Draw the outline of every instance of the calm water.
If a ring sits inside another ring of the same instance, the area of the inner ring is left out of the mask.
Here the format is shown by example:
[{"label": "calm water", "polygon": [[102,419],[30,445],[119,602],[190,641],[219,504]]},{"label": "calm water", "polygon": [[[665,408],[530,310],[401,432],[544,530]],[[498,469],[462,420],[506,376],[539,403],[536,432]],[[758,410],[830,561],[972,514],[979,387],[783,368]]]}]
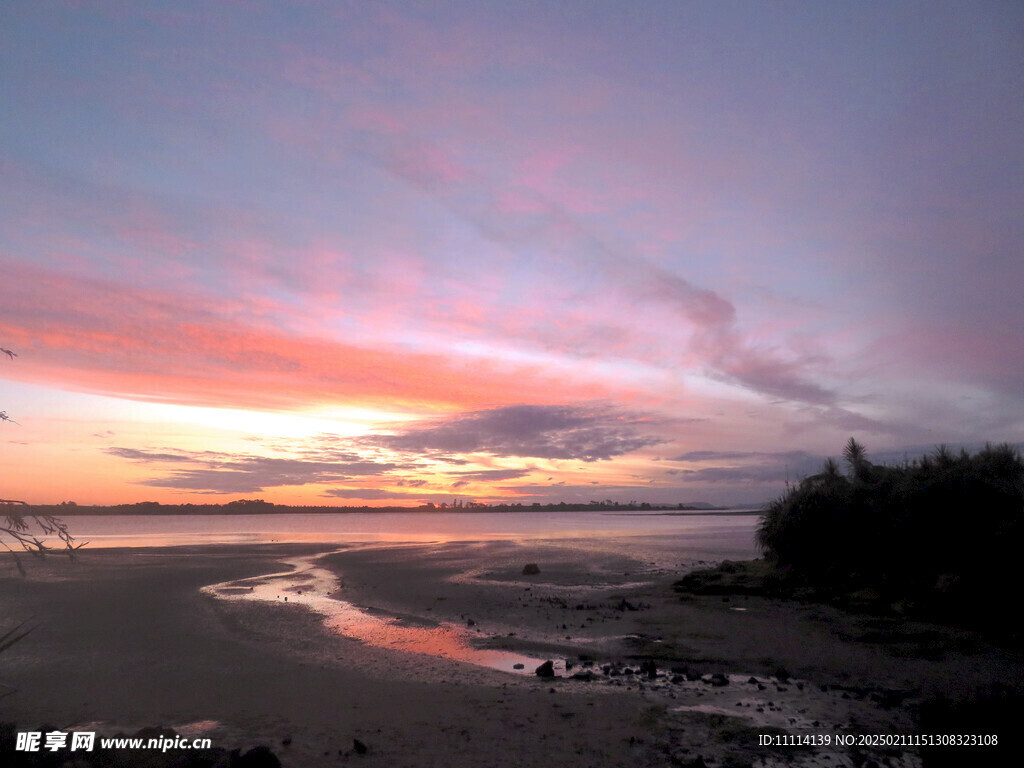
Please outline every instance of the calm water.
[{"label": "calm water", "polygon": [[660,545],[671,546],[676,555],[710,559],[755,557],[753,535],[759,518],[753,514],[686,514],[655,512],[635,512],[397,513],[360,512],[335,514],[200,515],[70,516],[65,519],[77,541],[88,542],[89,547],[143,547],[212,544],[311,543],[452,542],[456,541],[581,539],[594,541],[633,540],[642,549],[660,550]]}]

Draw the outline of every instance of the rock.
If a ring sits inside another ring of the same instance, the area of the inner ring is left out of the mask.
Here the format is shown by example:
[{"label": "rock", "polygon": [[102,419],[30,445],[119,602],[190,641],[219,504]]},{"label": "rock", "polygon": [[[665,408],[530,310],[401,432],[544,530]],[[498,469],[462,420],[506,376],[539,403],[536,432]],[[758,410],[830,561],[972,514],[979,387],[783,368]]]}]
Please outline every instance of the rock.
[{"label": "rock", "polygon": [[721,687],[729,685],[729,680],[727,676],[721,673],[712,674],[708,682],[714,687]]},{"label": "rock", "polygon": [[777,668],[774,675],[780,683],[785,683],[789,680],[790,676],[789,672],[785,668],[781,667]]},{"label": "rock", "polygon": [[656,679],[657,675],[657,666],[653,660],[649,660],[641,663],[640,670],[641,674],[645,674],[650,679]]},{"label": "rock", "polygon": [[239,755],[239,750],[233,750],[230,752],[221,749],[217,749],[213,761],[209,764],[209,768],[231,768],[237,760]]},{"label": "rock", "polygon": [[366,745],[358,739],[353,739],[353,748],[356,753],[360,755],[364,755],[367,753],[368,749],[367,745]]},{"label": "rock", "polygon": [[274,753],[267,747],[262,744],[250,750],[241,756],[234,764],[235,768],[281,768],[281,763]]},{"label": "rock", "polygon": [[524,669],[525,665],[522,663],[516,663],[513,665],[513,669],[519,670]]},{"label": "rock", "polygon": [[466,623],[468,627],[471,627],[476,625],[476,621],[471,618],[469,618]]},{"label": "rock", "polygon": [[523,575],[536,575],[540,573],[539,566],[535,563],[528,563],[523,567],[522,572]]},{"label": "rock", "polygon": [[536,668],[535,673],[538,677],[547,678],[551,678],[555,676],[553,661],[548,660]]},{"label": "rock", "polygon": [[596,677],[593,672],[589,671],[584,671],[578,672],[572,675],[570,679],[580,681],[588,682],[593,681]]}]

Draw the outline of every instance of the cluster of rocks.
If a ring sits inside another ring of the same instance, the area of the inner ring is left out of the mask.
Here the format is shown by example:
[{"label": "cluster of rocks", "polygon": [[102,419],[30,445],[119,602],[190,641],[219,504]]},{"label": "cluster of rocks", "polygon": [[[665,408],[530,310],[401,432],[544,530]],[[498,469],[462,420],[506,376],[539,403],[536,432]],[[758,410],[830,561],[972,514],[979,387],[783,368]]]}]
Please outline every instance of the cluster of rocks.
[{"label": "cluster of rocks", "polygon": [[[575,666],[571,661],[565,660],[565,679],[584,682],[601,681],[616,681],[623,678],[640,682],[680,685],[684,683],[701,683],[714,689],[731,685],[730,677],[723,672],[709,673],[698,673],[685,666],[676,665],[666,669],[660,669],[654,659],[641,660],[635,665],[618,662],[597,665],[592,659],[584,658],[579,661],[580,670],[570,674]],[[778,692],[785,692],[788,684],[792,684],[802,691],[805,685],[801,682],[791,682],[787,672],[780,668],[772,678],[767,678],[763,681],[751,676],[746,682],[763,692],[772,684]],[[553,660],[547,660],[535,669],[536,676],[542,678],[553,678],[557,676]],[[516,664],[515,669],[523,669],[523,664]]]}]

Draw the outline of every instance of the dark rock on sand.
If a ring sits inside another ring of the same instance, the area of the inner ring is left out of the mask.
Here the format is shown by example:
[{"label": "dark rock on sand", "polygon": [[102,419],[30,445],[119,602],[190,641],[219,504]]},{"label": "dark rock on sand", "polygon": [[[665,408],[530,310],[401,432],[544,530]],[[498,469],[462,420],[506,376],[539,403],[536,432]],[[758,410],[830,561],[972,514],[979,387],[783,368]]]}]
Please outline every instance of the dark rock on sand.
[{"label": "dark rock on sand", "polygon": [[713,687],[721,687],[729,685],[729,680],[727,676],[721,673],[716,673],[711,675],[708,681]]},{"label": "dark rock on sand", "polygon": [[716,566],[691,572],[673,584],[675,592],[692,595],[727,595],[774,596],[780,589],[778,573],[772,565],[763,560],[734,562],[726,560]]},{"label": "dark rock on sand", "polygon": [[356,753],[361,755],[365,755],[368,751],[368,747],[362,742],[358,739],[353,739],[353,748]]},{"label": "dark rock on sand", "polygon": [[555,676],[553,661],[547,660],[535,669],[535,673],[538,677],[547,678],[551,678]]},{"label": "dark rock on sand", "polygon": [[656,663],[652,660],[641,662],[640,669],[640,673],[645,674],[648,678],[654,680],[657,676],[657,668]]},{"label": "dark rock on sand", "polygon": [[528,563],[523,567],[522,572],[523,575],[536,575],[540,573],[539,566],[535,563]]},{"label": "dark rock on sand", "polygon": [[222,750],[213,763],[212,768],[233,768],[237,763],[241,755],[241,750],[236,748],[226,752]]},{"label": "dark rock on sand", "polygon": [[261,745],[250,750],[241,756],[234,764],[234,768],[281,768],[281,763],[274,753],[267,746]]}]

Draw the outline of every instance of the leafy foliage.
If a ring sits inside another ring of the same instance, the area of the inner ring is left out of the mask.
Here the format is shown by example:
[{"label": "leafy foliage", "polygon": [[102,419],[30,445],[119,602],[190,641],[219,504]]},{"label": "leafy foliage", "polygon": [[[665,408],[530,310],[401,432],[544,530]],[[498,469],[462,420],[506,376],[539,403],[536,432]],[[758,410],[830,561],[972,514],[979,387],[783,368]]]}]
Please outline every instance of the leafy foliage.
[{"label": "leafy foliage", "polygon": [[964,450],[956,454],[944,445],[920,459],[894,467],[871,464],[863,447],[851,438],[843,453],[850,472],[844,477],[830,459],[819,473],[791,487],[765,507],[756,538],[765,556],[783,571],[817,585],[826,585],[843,591],[868,590],[885,602],[902,602],[937,613],[982,617],[999,597],[1024,586],[1016,560],[1024,542],[1024,462],[1016,448],[1008,444],[988,446],[973,455]]}]

